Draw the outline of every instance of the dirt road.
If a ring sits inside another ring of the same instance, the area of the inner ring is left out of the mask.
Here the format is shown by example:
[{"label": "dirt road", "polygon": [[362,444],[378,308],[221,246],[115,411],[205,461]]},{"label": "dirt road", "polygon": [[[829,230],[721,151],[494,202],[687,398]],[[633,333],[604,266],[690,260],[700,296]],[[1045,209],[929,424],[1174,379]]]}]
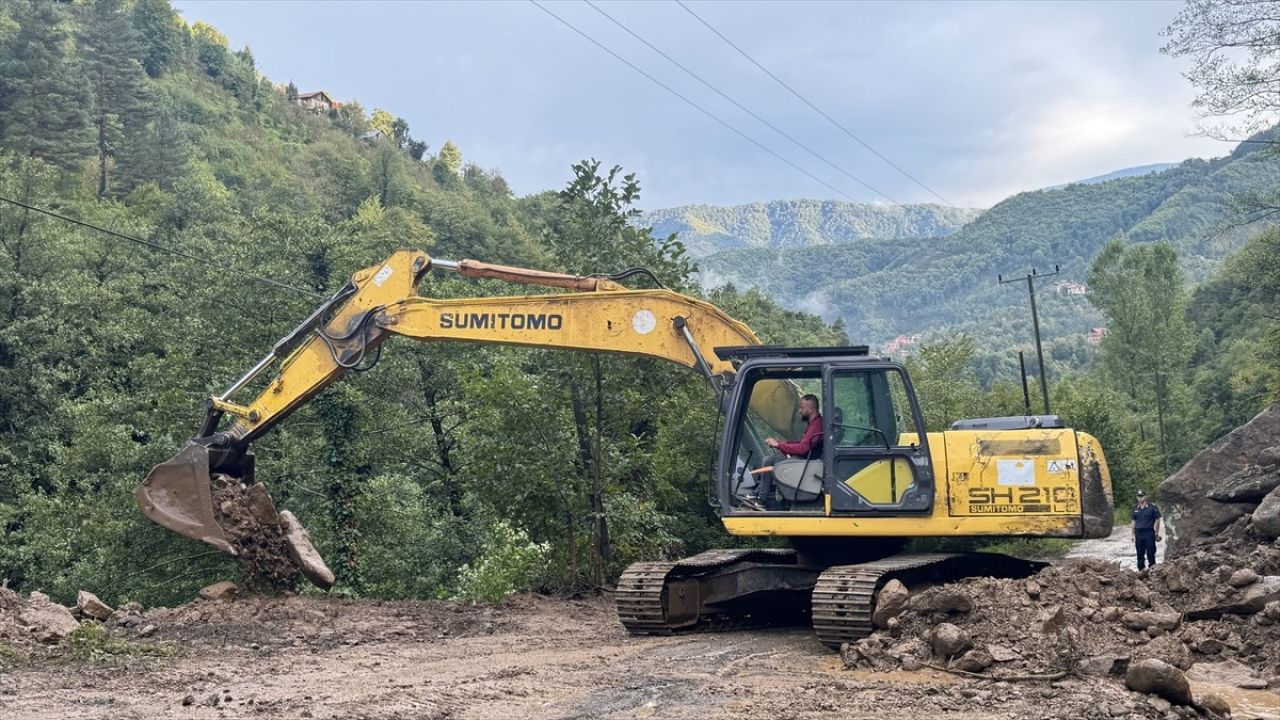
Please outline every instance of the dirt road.
[{"label": "dirt road", "polygon": [[931,671],[882,674],[844,671],[837,655],[817,643],[805,627],[657,638],[628,637],[617,623],[608,597],[576,601],[524,595],[495,606],[474,607],[447,603],[380,603],[301,598],[198,602],[178,609],[148,611],[146,620],[159,628],[150,638],[130,640],[139,648],[176,647],[182,654],[169,659],[126,655],[99,662],[30,659],[0,676],[0,718],[478,718],[913,718],[943,714],[955,718],[1017,718],[1160,717],[1145,697],[1124,691],[1117,682],[1094,679],[1043,683],[996,683],[964,679]]},{"label": "dirt road", "polygon": [[[1106,559],[1126,568],[1137,570],[1136,554],[1131,525],[1122,525],[1114,528],[1111,534],[1106,538],[1077,542],[1065,556],[1067,558],[1081,558],[1092,557]],[[1164,562],[1166,546],[1166,541],[1162,538],[1156,548],[1157,563]]]}]

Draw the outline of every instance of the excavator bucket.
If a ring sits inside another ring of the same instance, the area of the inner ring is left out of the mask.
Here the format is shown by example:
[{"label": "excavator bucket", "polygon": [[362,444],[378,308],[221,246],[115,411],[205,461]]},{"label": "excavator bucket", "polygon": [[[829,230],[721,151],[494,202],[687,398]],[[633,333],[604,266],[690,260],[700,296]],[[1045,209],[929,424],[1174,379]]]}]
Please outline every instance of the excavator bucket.
[{"label": "excavator bucket", "polygon": [[180,534],[206,543],[233,556],[237,554],[214,516],[209,466],[209,450],[195,442],[189,442],[174,457],[154,467],[135,491],[135,499],[139,507],[148,518],[160,525]]},{"label": "excavator bucket", "polygon": [[318,587],[328,589],[334,585],[335,577],[311,542],[309,534],[293,514],[286,510],[278,512],[265,487],[260,483],[242,484],[234,502],[242,503],[243,517],[253,521],[248,525],[243,521],[233,521],[232,531],[240,533],[236,542],[243,543],[248,536],[251,540],[241,553],[220,524],[213,503],[214,488],[211,477],[211,461],[209,449],[196,442],[189,442],[173,458],[154,467],[135,492],[135,501],[149,519],[177,533],[206,543],[241,560],[243,566],[251,568],[251,572],[287,576],[295,568]]}]

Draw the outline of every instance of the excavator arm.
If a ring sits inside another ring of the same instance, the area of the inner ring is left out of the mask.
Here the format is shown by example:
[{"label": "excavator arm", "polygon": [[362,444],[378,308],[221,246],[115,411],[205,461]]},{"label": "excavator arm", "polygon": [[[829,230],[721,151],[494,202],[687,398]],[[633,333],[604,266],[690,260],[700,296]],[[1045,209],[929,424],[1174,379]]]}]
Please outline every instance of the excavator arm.
[{"label": "excavator arm", "polygon": [[[760,343],[749,328],[707,303],[666,289],[630,290],[606,278],[582,277],[485,264],[469,260],[455,262],[431,259],[423,252],[400,251],[380,265],[357,272],[349,284],[299,328],[304,336],[295,331],[225,394],[210,401],[210,414],[228,413],[237,417],[227,439],[233,443],[251,442],[350,369],[369,359],[389,336],[399,335],[426,341],[455,341],[607,352],[656,357],[700,371],[717,384],[732,375],[733,367],[715,356],[712,348]],[[574,292],[505,297],[440,299],[416,296],[415,290],[425,272],[431,268],[455,271],[467,277],[497,278],[520,283],[567,288]],[[263,392],[246,405],[235,404],[231,398],[282,355],[280,347],[287,351],[279,371]],[[328,309],[333,317],[325,321],[322,311]]]},{"label": "excavator arm", "polygon": [[[720,396],[733,376],[733,366],[717,357],[713,348],[759,344],[751,330],[710,304],[666,289],[631,290],[608,276],[584,277],[486,264],[466,259],[457,262],[433,259],[421,251],[398,251],[379,265],[363,269],[222,394],[208,399],[206,417],[197,435],[174,458],[155,467],[134,494],[145,515],[165,527],[233,554],[237,552],[219,523],[212,503],[211,472],[254,484],[250,444],[347,372],[375,357],[384,341],[395,335],[427,341],[473,342],[626,354],[659,358],[701,371]],[[415,289],[432,268],[462,275],[564,289],[570,291],[509,297],[438,299],[418,296]],[[776,428],[791,427],[796,399],[782,383],[770,401],[753,408]],[[235,398],[277,363],[279,367],[256,396],[242,404]],[[304,572],[322,586],[333,582],[327,571],[312,574],[302,562]],[[219,429],[227,415],[233,419],[225,429]]]}]

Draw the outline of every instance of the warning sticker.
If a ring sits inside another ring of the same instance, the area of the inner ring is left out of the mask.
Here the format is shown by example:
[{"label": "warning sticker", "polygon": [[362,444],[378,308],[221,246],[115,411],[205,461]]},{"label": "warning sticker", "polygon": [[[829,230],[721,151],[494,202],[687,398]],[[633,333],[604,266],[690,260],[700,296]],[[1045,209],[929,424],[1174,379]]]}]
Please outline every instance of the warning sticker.
[{"label": "warning sticker", "polygon": [[1003,459],[997,461],[997,481],[999,485],[1012,486],[1035,486],[1034,464],[1031,460],[1021,459]]},{"label": "warning sticker", "polygon": [[1068,473],[1073,471],[1077,465],[1074,459],[1056,459],[1046,460],[1046,471],[1051,474],[1060,473]]}]

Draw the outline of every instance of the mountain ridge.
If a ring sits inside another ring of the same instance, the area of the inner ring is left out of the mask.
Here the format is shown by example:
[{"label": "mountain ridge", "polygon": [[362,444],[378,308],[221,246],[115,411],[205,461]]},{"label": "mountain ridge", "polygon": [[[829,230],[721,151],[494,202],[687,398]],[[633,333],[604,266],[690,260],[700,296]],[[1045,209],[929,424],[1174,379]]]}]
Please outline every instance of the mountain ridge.
[{"label": "mountain ridge", "polygon": [[640,224],[652,227],[657,238],[677,233],[693,257],[703,257],[722,251],[747,247],[797,247],[838,244],[876,238],[938,237],[952,234],[981,214],[982,210],[930,204],[884,205],[827,200],[790,199],[721,206],[699,204],[654,210],[642,213],[637,220]]},{"label": "mountain ridge", "polygon": [[[1238,205],[1259,190],[1273,189],[1280,170],[1280,158],[1257,143],[1246,143],[1227,156],[1210,160],[1192,158],[1168,169],[1090,184],[1077,183],[1016,194],[983,212],[952,233],[930,237],[866,238],[844,243],[811,243],[805,246],[750,247],[745,243],[698,258],[704,284],[757,288],[787,306],[845,321],[854,342],[883,343],[899,335],[943,336],[963,332],[975,337],[978,347],[996,352],[1031,339],[1026,295],[998,285],[996,276],[1061,266],[1061,275],[1054,282],[1084,283],[1093,257],[1108,240],[1119,237],[1126,243],[1170,242],[1178,252],[1189,283],[1206,279],[1222,260],[1268,223],[1242,221]],[[1088,354],[1087,332],[1103,322],[1084,295],[1060,293],[1045,283],[1039,293],[1042,332],[1063,358]]]}]

